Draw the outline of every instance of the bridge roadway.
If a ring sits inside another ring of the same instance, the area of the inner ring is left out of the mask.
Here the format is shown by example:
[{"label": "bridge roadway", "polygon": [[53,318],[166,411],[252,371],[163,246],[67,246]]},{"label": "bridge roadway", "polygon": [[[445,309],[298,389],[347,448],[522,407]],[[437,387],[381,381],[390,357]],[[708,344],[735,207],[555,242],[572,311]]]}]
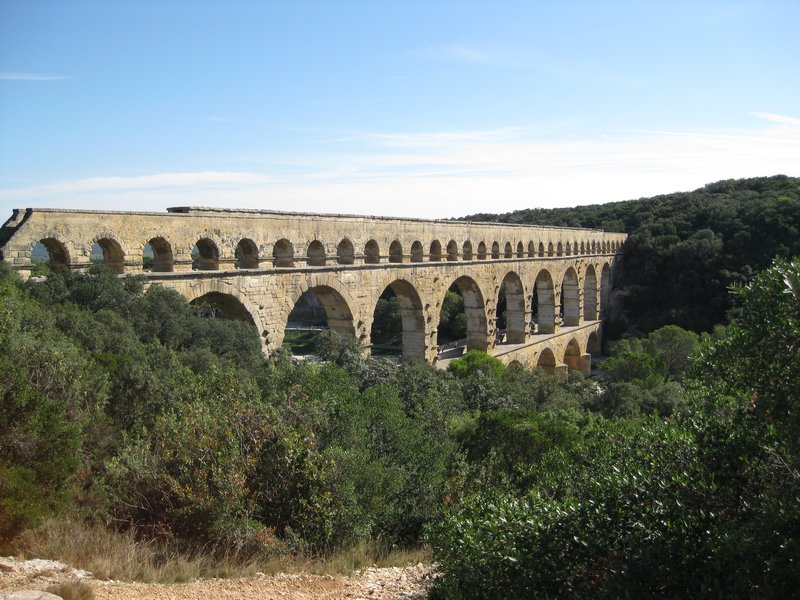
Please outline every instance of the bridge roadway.
[{"label": "bridge roadway", "polygon": [[[192,302],[211,302],[230,317],[249,321],[259,330],[265,353],[281,346],[288,317],[302,293],[312,289],[325,310],[330,328],[369,344],[376,302],[389,287],[398,298],[401,312],[403,357],[438,361],[437,331],[443,299],[448,289],[454,284],[463,296],[467,323],[467,348],[483,350],[505,362],[542,367],[557,374],[572,370],[588,373],[591,353],[599,352],[602,320],[625,235],[587,229],[339,215],[191,208],[176,208],[160,213],[35,209],[16,209],[0,231],[0,256],[26,278],[34,265],[32,257],[38,244],[46,250],[52,270],[84,270],[96,254],[119,274],[145,274],[149,284],[174,288]],[[506,343],[496,343],[497,306],[501,288],[505,291]]]}]

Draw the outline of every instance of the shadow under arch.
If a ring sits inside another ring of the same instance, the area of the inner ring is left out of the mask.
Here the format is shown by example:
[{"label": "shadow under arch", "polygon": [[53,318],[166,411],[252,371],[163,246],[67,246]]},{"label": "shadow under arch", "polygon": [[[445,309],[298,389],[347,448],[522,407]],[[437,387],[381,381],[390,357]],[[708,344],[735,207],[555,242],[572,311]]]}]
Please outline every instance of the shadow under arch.
[{"label": "shadow under arch", "polygon": [[231,294],[215,291],[211,291],[197,296],[189,301],[191,305],[198,307],[208,316],[241,321],[249,323],[257,328],[256,320],[249,310],[241,301]]},{"label": "shadow under arch", "polygon": [[604,315],[607,314],[608,307],[607,307],[610,297],[612,283],[611,274],[611,268],[608,262],[605,262],[601,268],[600,287],[600,314]]},{"label": "shadow under arch", "polygon": [[426,342],[425,335],[425,322],[422,302],[419,294],[414,285],[404,279],[396,279],[388,284],[384,289],[373,310],[372,337],[376,334],[375,312],[378,307],[378,301],[385,298],[395,298],[400,326],[400,336],[401,356],[404,361],[416,358],[425,359]]},{"label": "shadow under arch", "polygon": [[305,289],[293,300],[290,311],[286,318],[283,339],[284,346],[289,348],[293,354],[306,354],[313,352],[320,330],[328,329],[341,335],[356,336],[353,314],[349,302],[339,291],[328,285],[320,284]]},{"label": "shadow under arch", "polygon": [[577,274],[573,268],[569,267],[564,274],[561,286],[561,304],[562,324],[565,326],[577,326],[580,322],[580,315],[579,286]]},{"label": "shadow under arch", "polygon": [[[504,315],[505,319],[506,339],[507,343],[524,343],[526,340],[526,319],[524,286],[520,277],[515,271],[509,271],[503,279],[500,288],[504,296],[505,304],[505,310]],[[498,317],[501,308],[500,303],[500,299],[498,297]]]},{"label": "shadow under arch", "polygon": [[586,349],[586,353],[590,354],[594,357],[600,356],[602,352],[602,349],[599,335],[593,331],[588,337]]},{"label": "shadow under arch", "polygon": [[68,271],[70,267],[70,253],[66,243],[54,237],[45,237],[37,242],[31,249],[31,259],[32,263],[38,260],[44,259],[45,254],[47,256],[48,266],[53,272],[60,273]]},{"label": "shadow under arch", "polygon": [[100,234],[92,241],[90,254],[92,262],[99,260],[115,273],[120,274],[124,273],[125,263],[125,252],[120,241],[116,237],[109,234]]},{"label": "shadow under arch", "polygon": [[566,348],[563,361],[568,367],[570,373],[574,372],[583,373],[583,371],[580,346],[575,338],[571,339]]}]

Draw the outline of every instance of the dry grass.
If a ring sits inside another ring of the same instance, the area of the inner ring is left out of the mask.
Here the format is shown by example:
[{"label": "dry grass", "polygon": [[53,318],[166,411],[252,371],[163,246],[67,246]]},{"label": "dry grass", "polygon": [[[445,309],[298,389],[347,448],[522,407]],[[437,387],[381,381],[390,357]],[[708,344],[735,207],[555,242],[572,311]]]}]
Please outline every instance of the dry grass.
[{"label": "dry grass", "polygon": [[61,561],[73,567],[90,571],[95,578],[150,583],[177,583],[209,578],[228,578],[253,577],[257,573],[272,574],[276,573],[345,574],[371,566],[387,567],[430,562],[430,551],[425,547],[404,550],[389,549],[365,542],[323,558],[280,555],[253,555],[235,551],[201,547],[188,552],[182,552],[167,544],[137,540],[132,534],[118,533],[98,525],[90,526],[79,520],[61,519],[46,522],[38,528],[24,535],[20,542],[19,550],[28,557],[44,557]]},{"label": "dry grass", "polygon": [[70,581],[57,584],[49,587],[45,591],[60,597],[64,600],[94,600],[95,597],[93,589],[86,583],[82,581]]}]

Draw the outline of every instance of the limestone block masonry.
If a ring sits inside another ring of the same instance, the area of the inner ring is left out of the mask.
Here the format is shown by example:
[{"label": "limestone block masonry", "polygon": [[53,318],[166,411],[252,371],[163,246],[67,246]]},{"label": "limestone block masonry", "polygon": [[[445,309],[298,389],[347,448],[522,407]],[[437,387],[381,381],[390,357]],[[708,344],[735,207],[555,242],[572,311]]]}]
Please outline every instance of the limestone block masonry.
[{"label": "limestone block masonry", "polygon": [[[446,291],[455,283],[464,298],[468,348],[484,350],[507,362],[542,367],[552,372],[587,371],[591,353],[599,351],[602,316],[626,235],[589,229],[343,215],[179,207],[163,213],[40,209],[16,209],[0,230],[0,257],[25,277],[31,276],[33,250],[40,242],[46,250],[52,270],[81,270],[99,258],[121,275],[144,274],[149,284],[174,288],[192,302],[201,298],[216,305],[229,316],[251,322],[258,329],[266,353],[281,347],[287,319],[300,295],[313,289],[325,309],[331,329],[355,335],[368,348],[376,302],[388,287],[397,295],[401,309],[403,357],[436,361],[439,314]],[[506,331],[496,332],[497,306],[501,286],[506,294]]]}]

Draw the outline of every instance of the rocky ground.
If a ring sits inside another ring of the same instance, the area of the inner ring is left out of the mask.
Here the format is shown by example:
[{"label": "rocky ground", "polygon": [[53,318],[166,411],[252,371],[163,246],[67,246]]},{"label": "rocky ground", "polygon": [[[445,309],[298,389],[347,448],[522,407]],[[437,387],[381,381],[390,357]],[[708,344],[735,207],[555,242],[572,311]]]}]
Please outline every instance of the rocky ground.
[{"label": "rocky ground", "polygon": [[79,579],[91,587],[96,600],[197,600],[210,598],[221,599],[310,599],[421,599],[426,597],[431,580],[431,567],[426,565],[386,568],[369,568],[349,576],[280,574],[274,575],[261,575],[248,579],[213,579],[181,584],[146,584],[95,580],[89,572],[74,569],[62,563],[38,559],[21,561],[10,558],[0,558],[0,600],[14,597],[12,593],[29,590],[45,590],[55,584]]}]

